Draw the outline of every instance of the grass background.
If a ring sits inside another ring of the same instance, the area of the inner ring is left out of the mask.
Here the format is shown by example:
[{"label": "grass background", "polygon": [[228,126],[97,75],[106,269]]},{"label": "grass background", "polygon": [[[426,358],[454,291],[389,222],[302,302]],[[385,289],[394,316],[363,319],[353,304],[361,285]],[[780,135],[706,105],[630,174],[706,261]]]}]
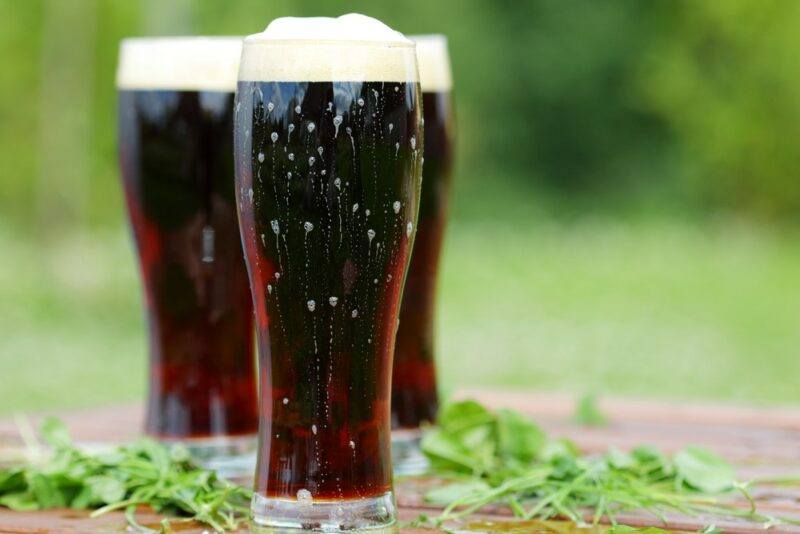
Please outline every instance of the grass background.
[{"label": "grass background", "polygon": [[[457,219],[450,228],[442,269],[439,318],[439,360],[443,392],[469,385],[491,385],[535,389],[673,398],[724,399],[761,403],[800,402],[800,392],[793,377],[800,375],[800,328],[800,287],[794,282],[800,269],[800,242],[796,231],[730,220],[688,221],[672,217],[629,220],[598,217],[556,222],[551,218],[525,217],[503,220]],[[140,288],[129,238],[125,230],[81,232],[38,243],[19,237],[9,225],[0,225],[0,249],[12,262],[0,262],[0,409],[0,413],[97,405],[142,399],[146,368],[146,336],[141,313]]]}]

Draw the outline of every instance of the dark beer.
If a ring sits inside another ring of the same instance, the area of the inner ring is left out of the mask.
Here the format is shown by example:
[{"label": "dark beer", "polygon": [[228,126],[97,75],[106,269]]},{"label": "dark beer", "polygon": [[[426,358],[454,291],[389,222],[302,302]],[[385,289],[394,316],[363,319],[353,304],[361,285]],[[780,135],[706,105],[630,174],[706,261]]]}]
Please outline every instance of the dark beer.
[{"label": "dark beer", "polygon": [[[390,381],[400,299],[416,226],[422,158],[419,93],[412,44],[359,43],[274,43],[261,35],[246,39],[236,105],[237,185],[242,240],[249,270],[256,314],[261,368],[261,419],[254,516],[259,524],[336,528],[359,528],[393,521],[390,415]],[[372,71],[355,57],[388,54],[400,58],[401,71]],[[286,57],[287,63],[249,70],[250,52],[256,65]],[[289,59],[294,53],[299,72],[293,72]],[[332,78],[321,80],[318,71]]]},{"label": "dark beer", "polygon": [[[145,429],[148,434],[161,439],[201,440],[252,436],[257,430],[256,376],[253,349],[252,301],[238,231],[233,178],[233,88],[218,84],[219,73],[193,72],[178,58],[201,56],[216,40],[155,40],[127,40],[123,45],[119,76],[119,150],[125,197],[140,262],[150,339],[149,388]],[[226,49],[227,70],[235,75],[241,41],[223,39],[218,44]],[[140,68],[147,59],[154,67]]]},{"label": "dark beer", "polygon": [[425,137],[423,179],[419,216],[419,228],[416,237],[401,308],[400,325],[397,335],[394,365],[392,400],[393,429],[415,429],[435,421],[438,405],[435,365],[435,345],[434,328],[437,273],[446,219],[451,177],[453,130],[450,69],[446,40],[440,36],[413,37],[417,45],[422,90]]}]

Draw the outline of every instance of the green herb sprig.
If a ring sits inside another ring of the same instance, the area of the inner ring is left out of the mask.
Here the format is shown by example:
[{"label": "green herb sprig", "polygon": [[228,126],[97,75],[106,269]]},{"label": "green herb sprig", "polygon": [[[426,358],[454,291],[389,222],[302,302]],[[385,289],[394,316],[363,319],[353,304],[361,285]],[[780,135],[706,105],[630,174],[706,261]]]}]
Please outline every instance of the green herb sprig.
[{"label": "green herb sprig", "polygon": [[[87,453],[76,447],[71,440],[64,425],[55,419],[47,419],[42,424],[41,433],[43,440],[52,449],[50,454],[44,453],[40,444],[32,441],[31,433],[24,433],[32,457],[25,465],[0,470],[0,506],[22,511],[56,508],[93,509],[92,517],[116,510],[123,509],[128,522],[142,531],[146,530],[137,524],[135,514],[138,506],[147,505],[156,512],[183,517],[175,521],[198,521],[218,531],[234,530],[247,519],[252,492],[217,476],[214,472],[199,468],[191,462],[187,449],[180,447],[167,447],[147,439],[99,453]],[[162,531],[169,532],[169,519],[162,522]]]},{"label": "green herb sprig", "polygon": [[[506,504],[518,518],[546,520],[556,518],[566,518],[582,525],[588,521],[596,525],[604,519],[616,526],[618,513],[634,510],[646,510],[666,524],[666,512],[673,511],[691,515],[707,514],[748,519],[770,525],[780,521],[776,518],[758,512],[745,484],[738,482],[732,467],[713,453],[696,447],[687,447],[670,458],[653,448],[642,446],[627,453],[613,448],[603,455],[585,456],[568,440],[549,440],[541,428],[528,418],[512,410],[490,411],[474,401],[452,403],[441,411],[438,426],[430,431],[422,440],[422,450],[430,461],[432,473],[449,480],[448,484],[428,492],[425,497],[428,503],[444,506],[443,513],[431,520],[437,527],[448,521],[459,520],[490,504]],[[737,507],[724,498],[740,492],[750,504],[749,508]]]}]

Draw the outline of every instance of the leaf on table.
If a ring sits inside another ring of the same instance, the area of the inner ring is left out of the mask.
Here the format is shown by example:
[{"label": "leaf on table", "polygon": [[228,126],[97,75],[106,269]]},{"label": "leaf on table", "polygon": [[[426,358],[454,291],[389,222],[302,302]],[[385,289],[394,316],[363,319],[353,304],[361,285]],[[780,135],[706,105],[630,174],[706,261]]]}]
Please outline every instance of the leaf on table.
[{"label": "leaf on table", "polygon": [[104,504],[108,504],[123,500],[126,490],[125,485],[121,481],[109,476],[98,475],[86,478],[85,485],[90,489],[93,496],[96,500]]},{"label": "leaf on table", "polygon": [[41,508],[35,498],[27,491],[10,493],[0,496],[0,506],[4,506],[15,511],[33,511],[41,509]]},{"label": "leaf on table", "polygon": [[677,473],[687,484],[696,489],[708,493],[721,493],[732,489],[736,481],[733,467],[717,455],[707,450],[697,447],[688,447],[675,454],[674,461]]},{"label": "leaf on table", "polygon": [[544,432],[529,418],[517,412],[510,410],[498,410],[497,415],[497,427],[498,453],[502,456],[507,456],[522,462],[530,462],[536,458],[544,446],[546,439]]},{"label": "leaf on table", "polygon": [[445,506],[464,497],[475,495],[489,490],[490,486],[485,482],[481,480],[467,480],[469,481],[451,483],[431,490],[426,493],[424,497],[426,502],[434,505]]}]

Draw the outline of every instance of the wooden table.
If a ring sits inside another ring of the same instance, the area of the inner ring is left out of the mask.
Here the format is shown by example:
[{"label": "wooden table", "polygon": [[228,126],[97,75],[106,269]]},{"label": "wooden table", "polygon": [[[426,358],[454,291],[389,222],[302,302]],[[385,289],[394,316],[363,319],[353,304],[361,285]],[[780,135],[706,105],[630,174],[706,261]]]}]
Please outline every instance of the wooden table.
[{"label": "wooden table", "polygon": [[[606,399],[600,401],[600,409],[610,420],[608,425],[600,427],[582,427],[571,421],[576,399],[567,396],[478,390],[459,392],[459,398],[473,398],[491,407],[509,407],[530,415],[552,436],[572,438],[585,452],[602,452],[612,445],[623,450],[641,444],[654,445],[666,452],[672,452],[688,444],[696,444],[713,450],[736,464],[742,479],[766,476],[800,476],[800,408],[756,408],[646,401],[638,399]],[[125,522],[121,514],[112,514],[96,519],[88,519],[84,512],[58,510],[45,512],[21,513],[0,509],[0,533],[95,533],[124,531]],[[68,425],[75,439],[92,442],[124,441],[137,437],[142,414],[139,406],[111,406],[103,408],[58,414]],[[755,493],[760,511],[800,519],[800,487],[760,487]],[[708,517],[688,517],[675,514],[670,516],[669,529],[693,533],[711,523],[727,532],[746,533],[764,531],[759,524]],[[423,502],[420,489],[424,482],[404,481],[397,488],[401,519],[408,520],[422,513],[436,513]],[[510,531],[510,512],[500,506],[486,511],[468,531]],[[664,526],[647,514],[632,513],[619,517],[625,523],[637,526]],[[0,421],[0,445],[12,443],[18,440],[13,420]],[[541,525],[523,524],[512,532],[553,532]],[[771,532],[800,532],[800,526],[774,526]],[[159,518],[153,515],[140,514],[143,524],[157,525]],[[409,528],[402,531],[410,533],[431,531]],[[203,532],[202,528],[180,532]]]}]

